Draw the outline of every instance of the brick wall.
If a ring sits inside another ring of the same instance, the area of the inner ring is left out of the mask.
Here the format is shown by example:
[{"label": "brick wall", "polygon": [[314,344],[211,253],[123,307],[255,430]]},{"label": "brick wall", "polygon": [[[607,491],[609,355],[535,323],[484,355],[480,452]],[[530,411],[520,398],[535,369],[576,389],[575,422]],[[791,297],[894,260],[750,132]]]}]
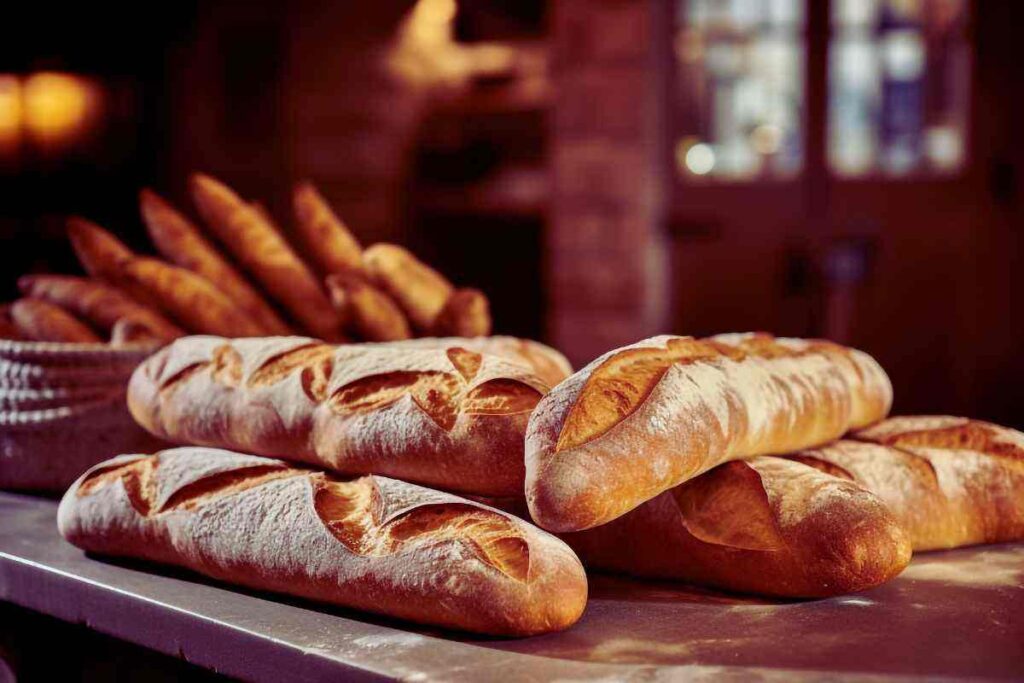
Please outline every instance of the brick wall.
[{"label": "brick wall", "polygon": [[556,98],[552,117],[551,154],[553,189],[547,241],[548,330],[553,342],[579,365],[612,348],[663,331],[667,308],[666,255],[664,229],[665,177],[661,157],[662,65],[658,24],[662,4],[654,0],[557,0],[552,9],[552,50]]}]

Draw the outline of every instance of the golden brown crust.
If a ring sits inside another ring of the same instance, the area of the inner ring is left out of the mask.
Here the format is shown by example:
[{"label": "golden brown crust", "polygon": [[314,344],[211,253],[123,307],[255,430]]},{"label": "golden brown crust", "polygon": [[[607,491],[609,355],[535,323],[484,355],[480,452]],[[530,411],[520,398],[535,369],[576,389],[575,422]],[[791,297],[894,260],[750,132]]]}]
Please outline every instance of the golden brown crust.
[{"label": "golden brown crust", "polygon": [[833,351],[811,343],[794,344],[765,335],[730,335],[701,340],[685,337],[657,337],[607,353],[556,387],[536,406],[527,434],[527,497],[534,520],[554,531],[576,531],[603,524],[661,493],[727,460],[788,451],[829,442],[856,425],[883,418],[892,400],[888,379],[870,382],[870,390]]},{"label": "golden brown crust", "polygon": [[68,235],[74,250],[82,266],[90,276],[116,284],[120,271],[120,265],[134,256],[133,252],[109,232],[91,221],[80,217],[70,217],[67,222]]},{"label": "golden brown crust", "polygon": [[12,320],[20,333],[29,339],[37,341],[75,343],[102,343],[102,339],[85,324],[63,309],[47,302],[33,299],[22,299],[15,302],[11,307]]},{"label": "golden brown crust", "polygon": [[338,338],[341,333],[341,322],[317,280],[274,227],[261,213],[245,202],[223,183],[202,174],[194,174],[191,180],[191,191],[200,214],[224,247],[230,251],[247,272],[260,282],[269,294],[276,300],[308,331],[318,337],[330,341]]},{"label": "golden brown crust", "polygon": [[550,388],[555,386],[572,374],[572,366],[562,353],[551,347],[536,341],[508,336],[489,336],[487,337],[425,337],[399,342],[391,342],[406,348],[442,348],[457,346],[479,353],[498,356],[506,360],[526,366]]},{"label": "golden brown crust", "polygon": [[214,285],[243,310],[260,326],[264,334],[289,334],[289,327],[240,272],[223,257],[216,248],[205,239],[193,224],[165,200],[147,187],[140,192],[140,210],[149,234],[158,251],[174,264],[198,274]]},{"label": "golden brown crust", "polygon": [[425,623],[497,635],[523,636],[565,629],[579,618],[586,602],[586,577],[577,559],[563,543],[527,523],[471,501],[383,477],[368,476],[348,482],[279,461],[206,448],[180,448],[148,456],[121,456],[93,468],[68,489],[58,512],[58,526],[66,539],[88,551],[175,564],[233,583],[305,597]]},{"label": "golden brown crust", "polygon": [[363,264],[371,280],[394,298],[417,328],[424,331],[430,330],[453,290],[452,285],[439,273],[417,259],[411,252],[397,245],[381,243],[367,248],[363,255]]},{"label": "golden brown crust", "polygon": [[93,222],[79,217],[70,217],[67,222],[67,232],[75,254],[88,275],[118,288],[140,303],[154,310],[161,310],[158,302],[147,295],[145,291],[139,290],[124,274],[124,265],[136,255],[111,233]]},{"label": "golden brown crust", "polygon": [[788,597],[823,597],[865,590],[895,577],[910,560],[911,550],[908,538],[882,502],[856,484],[823,474],[802,464],[774,457],[758,457],[726,463],[653,499],[608,524],[585,531],[562,535],[589,568],[610,571],[646,578],[673,579],[713,586],[724,590]]},{"label": "golden brown crust", "polygon": [[322,276],[338,273],[357,273],[362,271],[362,249],[356,238],[334,212],[312,183],[304,182],[296,185],[293,195],[293,202],[296,219],[296,232],[302,243],[305,252],[314,263]]},{"label": "golden brown crust", "polygon": [[910,536],[915,550],[927,550],[979,544],[1024,540],[1024,434],[986,422],[943,416],[893,417],[869,428],[852,433],[851,438],[824,447],[802,451],[788,457],[853,480],[879,496],[889,507]]},{"label": "golden brown crust", "polygon": [[469,288],[454,290],[433,323],[433,333],[439,336],[450,336],[469,337],[488,336],[491,332],[491,318],[488,299],[481,291]]},{"label": "golden brown crust", "polygon": [[163,345],[167,340],[159,336],[144,324],[132,319],[125,318],[115,322],[110,335],[110,345],[116,348],[144,345],[156,348]]},{"label": "golden brown crust", "polygon": [[456,347],[411,350],[398,344],[370,344],[331,347],[306,338],[274,338],[231,341],[214,337],[195,337],[179,340],[139,366],[129,385],[128,403],[133,416],[147,430],[172,442],[201,444],[308,462],[351,474],[376,473],[447,489],[494,495],[518,495],[523,487],[523,436],[529,414],[547,386],[523,367]]},{"label": "golden brown crust", "polygon": [[383,342],[409,339],[412,335],[405,315],[390,297],[365,280],[362,276],[352,273],[336,273],[326,277],[326,284],[335,308],[343,311],[349,326],[358,337],[372,342],[376,341]]},{"label": "golden brown crust", "polygon": [[137,302],[115,287],[97,281],[72,276],[50,275],[28,275],[20,277],[17,284],[25,296],[46,301],[70,311],[84,319],[98,329],[111,333],[118,320],[148,330],[149,336],[157,340],[166,342],[186,334],[183,330],[155,310]]},{"label": "golden brown crust", "polygon": [[218,289],[204,278],[188,270],[167,264],[152,258],[138,257],[122,264],[123,277],[135,289],[144,292],[149,299],[156,301],[163,311],[192,333],[209,333],[235,337],[258,336],[262,330],[238,308]]},{"label": "golden brown crust", "polygon": [[11,315],[11,304],[2,304],[0,307],[0,339],[15,340],[20,340],[24,339],[24,335],[20,332],[15,324]]}]

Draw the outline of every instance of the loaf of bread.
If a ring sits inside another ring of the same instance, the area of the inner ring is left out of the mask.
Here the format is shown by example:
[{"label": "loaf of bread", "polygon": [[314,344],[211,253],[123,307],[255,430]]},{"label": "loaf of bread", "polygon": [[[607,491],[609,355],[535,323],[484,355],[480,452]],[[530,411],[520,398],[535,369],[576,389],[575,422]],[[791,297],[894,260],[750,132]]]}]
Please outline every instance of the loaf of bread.
[{"label": "loaf of bread", "polygon": [[473,337],[490,335],[492,326],[489,303],[487,298],[480,290],[469,288],[454,290],[432,324],[432,332],[439,336],[450,336]]},{"label": "loaf of bread", "polygon": [[789,597],[823,597],[859,591],[879,585],[899,574],[911,559],[911,541],[881,500],[854,483],[824,474],[810,467],[780,458],[762,456],[743,461],[729,462],[660,495],[610,523],[589,530],[562,535],[588,568],[647,578],[680,580],[737,592]]},{"label": "loaf of bread", "polygon": [[523,447],[527,418],[547,386],[522,366],[457,347],[418,349],[380,344],[330,346],[308,338],[289,337],[231,340],[215,337],[183,337],[139,365],[129,383],[128,404],[135,419],[151,433],[173,443],[218,446],[244,452],[299,460],[349,474],[380,474],[445,489],[489,495],[521,495],[524,474]]},{"label": "loaf of bread", "polygon": [[214,285],[239,307],[259,326],[263,334],[288,334],[291,330],[252,284],[204,237],[196,226],[161,197],[147,188],[140,191],[140,210],[150,236],[158,251],[175,264],[201,276]]},{"label": "loaf of bread", "polygon": [[162,310],[191,332],[217,334],[242,337],[262,335],[262,328],[251,319],[211,282],[189,270],[168,264],[154,258],[144,257],[134,257],[121,265],[124,280],[136,291],[144,292],[149,300],[156,301]]},{"label": "loaf of bread", "polygon": [[526,495],[532,516],[542,527],[559,532],[578,531],[607,523],[657,495],[727,460],[789,451],[827,443],[851,429],[864,426],[884,418],[891,404],[891,385],[883,370],[867,354],[826,342],[778,339],[760,333],[697,340],[689,337],[658,336],[603,355],[544,396],[529,420],[526,448]]},{"label": "loaf of bread", "polygon": [[124,320],[146,329],[152,337],[165,342],[184,335],[185,332],[155,310],[137,302],[115,287],[99,281],[78,277],[58,275],[26,275],[18,279],[18,286],[25,296],[46,301],[72,312],[97,328],[110,333],[118,321]]},{"label": "loaf of bread", "polygon": [[382,243],[370,246],[363,254],[363,265],[371,280],[394,298],[417,328],[423,331],[430,331],[453,291],[453,287],[445,277],[419,260],[411,252],[397,245]]},{"label": "loaf of bread", "polygon": [[392,299],[358,274],[350,272],[338,272],[328,276],[325,281],[332,303],[342,319],[359,337],[368,341],[389,341],[409,339],[411,335],[409,324],[403,312]]},{"label": "loaf of bread", "polygon": [[337,216],[312,183],[304,182],[296,186],[293,193],[293,206],[296,219],[296,233],[304,247],[304,251],[316,266],[322,276],[339,273],[355,273],[362,272],[362,249],[358,241],[348,228]]},{"label": "loaf of bread", "polygon": [[943,549],[970,545],[1024,540],[1024,433],[985,422],[944,416],[893,417],[869,428],[854,432],[846,439],[827,446],[800,452],[789,457],[833,475],[857,482],[883,500],[909,535],[915,550]]},{"label": "loaf of bread", "polygon": [[225,248],[229,250],[245,270],[309,332],[328,341],[336,339],[341,333],[339,319],[317,279],[296,254],[271,222],[224,184],[208,176],[196,174],[191,177],[190,187],[199,212],[207,225]]},{"label": "loaf of bread", "polygon": [[166,340],[154,334],[152,330],[145,325],[135,320],[127,318],[122,318],[115,322],[110,334],[109,344],[115,348],[122,348],[136,346],[147,346],[157,348],[165,344]]},{"label": "loaf of bread", "polygon": [[494,355],[526,366],[550,387],[554,387],[567,377],[572,374],[572,366],[563,354],[551,347],[536,341],[508,336],[492,336],[488,337],[426,337],[391,343],[398,346],[408,348],[447,348],[453,346],[458,346],[477,353]]},{"label": "loaf of bread", "polygon": [[90,276],[115,284],[119,284],[120,264],[132,258],[135,254],[111,233],[93,222],[77,216],[68,218],[67,225],[68,236],[76,255],[83,267]]},{"label": "loaf of bread", "polygon": [[13,319],[12,312],[12,304],[0,304],[0,339],[11,340],[19,340],[24,339],[24,335],[19,331]]},{"label": "loaf of bread", "polygon": [[21,299],[12,304],[10,312],[14,325],[23,337],[36,341],[97,344],[102,342],[101,338],[87,325],[60,307],[45,301],[33,299]]},{"label": "loaf of bread", "polygon": [[434,625],[496,635],[523,636],[565,629],[579,618],[586,603],[587,581],[578,559],[563,542],[517,518],[461,498],[384,477],[369,476],[347,481],[275,460],[204,448],[180,448],[149,455],[124,455],[89,469],[66,493],[57,512],[61,535],[78,547],[97,554],[132,557],[185,567],[214,578],[252,588],[279,592]]}]

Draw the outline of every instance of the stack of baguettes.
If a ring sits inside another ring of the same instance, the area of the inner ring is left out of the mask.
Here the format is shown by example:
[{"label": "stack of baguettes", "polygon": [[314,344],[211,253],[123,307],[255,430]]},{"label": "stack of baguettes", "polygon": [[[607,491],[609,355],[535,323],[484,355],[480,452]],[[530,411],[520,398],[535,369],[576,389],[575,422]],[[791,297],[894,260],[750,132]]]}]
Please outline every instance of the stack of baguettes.
[{"label": "stack of baguettes", "polygon": [[400,246],[380,242],[365,249],[311,184],[299,183],[293,193],[293,245],[261,206],[248,202],[223,183],[205,174],[194,174],[190,184],[192,199],[201,220],[196,223],[150,189],[140,192],[140,214],[161,259],[135,253],[110,232],[88,220],[72,216],[68,221],[68,235],[87,277],[49,274],[24,275],[18,282],[23,299],[0,306],[0,338],[65,343],[127,345],[143,343],[160,345],[187,334],[214,334],[227,337],[306,334],[329,341],[392,341],[424,336],[482,336],[490,334],[491,322],[488,300],[480,290],[454,287],[445,277]]},{"label": "stack of baguettes", "polygon": [[1017,539],[1024,536],[1022,438],[1014,431],[958,418],[886,418],[893,397],[889,380],[877,362],[862,352],[832,344],[754,334],[709,338],[659,337],[609,352],[571,376],[562,356],[544,346],[512,340],[449,339],[334,346],[306,338],[228,339],[198,336],[177,341],[149,359],[134,373],[127,396],[132,414],[153,436],[190,446],[149,456],[123,456],[88,471],[65,495],[58,518],[64,537],[88,550],[179,564],[215,577],[424,622],[496,634],[525,635],[565,628],[579,618],[586,601],[586,578],[572,546],[587,566],[645,577],[681,579],[732,590],[792,597],[827,596],[876,586],[901,572],[913,550]]}]

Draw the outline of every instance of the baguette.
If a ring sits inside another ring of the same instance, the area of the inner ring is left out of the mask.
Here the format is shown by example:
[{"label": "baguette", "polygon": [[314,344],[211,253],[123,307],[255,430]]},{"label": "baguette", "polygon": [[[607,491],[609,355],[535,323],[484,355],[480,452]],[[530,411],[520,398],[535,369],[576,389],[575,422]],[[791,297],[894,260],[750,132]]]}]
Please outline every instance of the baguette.
[{"label": "baguette", "polygon": [[148,298],[159,302],[160,307],[185,328],[192,332],[219,334],[232,337],[259,336],[262,330],[227,298],[221,291],[204,278],[188,270],[167,264],[153,258],[137,257],[122,264],[123,277],[133,288],[144,292]]},{"label": "baguette", "polygon": [[336,273],[326,277],[326,284],[335,308],[344,311],[343,317],[347,317],[356,334],[368,341],[391,341],[409,339],[412,334],[404,314],[392,299],[358,275],[350,273]]},{"label": "baguette", "polygon": [[445,489],[491,495],[521,495],[523,484],[523,436],[529,414],[547,387],[523,367],[456,347],[414,350],[382,344],[330,346],[307,338],[288,337],[229,341],[218,337],[181,338],[139,365],[129,383],[128,406],[137,422],[151,433],[170,442],[214,446],[263,455],[290,458],[350,474],[380,474]]},{"label": "baguette", "polygon": [[915,551],[952,548],[970,545],[1024,540],[1024,433],[985,422],[953,417],[916,416],[892,418],[866,429],[854,432],[846,439],[824,447],[799,452],[788,457],[836,476],[852,480],[874,493],[887,504],[910,537]]},{"label": "baguette", "polygon": [[532,517],[543,527],[558,532],[578,531],[609,522],[655,496],[727,460],[785,452],[827,443],[852,428],[865,426],[886,416],[891,402],[891,386],[883,370],[866,354],[825,342],[779,340],[763,335],[732,335],[702,340],[686,337],[659,336],[605,354],[555,388],[538,405],[529,422],[526,447],[526,494]]},{"label": "baguette", "polygon": [[13,320],[11,313],[12,304],[2,304],[0,307],[0,339],[13,340],[20,340],[24,339],[24,335],[19,331]]},{"label": "baguette", "polygon": [[191,180],[191,190],[201,216],[223,245],[232,252],[242,266],[309,332],[328,341],[337,339],[341,333],[341,322],[316,279],[270,222],[258,211],[244,201],[224,184],[205,175],[195,174]]},{"label": "baguette", "polygon": [[111,233],[89,220],[73,216],[68,219],[67,224],[68,235],[76,255],[87,274],[94,278],[117,285],[122,263],[134,257],[134,253]]},{"label": "baguette", "polygon": [[138,303],[116,288],[101,282],[79,277],[55,275],[27,275],[19,278],[18,285],[23,294],[28,297],[43,300],[63,308],[81,317],[100,330],[110,333],[119,320],[129,321],[148,330],[151,337],[164,342],[185,335],[184,331],[151,308]]},{"label": "baguette", "polygon": [[206,448],[180,448],[149,455],[122,455],[90,469],[65,494],[58,511],[58,526],[65,539],[90,553],[137,558],[185,567],[213,578],[253,588],[289,594],[432,625],[503,636],[525,636],[566,629],[580,617],[586,602],[587,580],[579,561],[564,543],[517,518],[461,498],[384,477],[368,476],[348,482],[279,461]]},{"label": "baguette", "polygon": [[893,578],[905,568],[911,557],[910,540],[881,500],[855,484],[781,458],[763,456],[727,463],[663,493],[607,525],[562,536],[588,568],[646,578],[680,580],[736,592],[795,598],[818,598],[866,590]]},{"label": "baguette", "polygon": [[363,253],[363,263],[372,281],[395,299],[418,329],[425,331],[431,330],[437,317],[453,292],[453,287],[441,274],[420,261],[409,251],[397,245],[381,243],[370,247]]},{"label": "baguette", "polygon": [[283,320],[236,268],[232,265],[204,238],[196,227],[171,205],[154,192],[147,188],[140,191],[140,203],[141,213],[149,234],[159,252],[174,264],[198,274],[213,284],[242,309],[261,327],[261,331],[266,334],[287,334],[291,331]]},{"label": "baguette", "polygon": [[469,337],[486,336],[490,334],[492,325],[488,300],[484,294],[476,289],[467,288],[455,290],[448,298],[444,306],[437,316],[433,324],[433,333],[439,336],[454,336]]},{"label": "baguette", "polygon": [[78,217],[70,217],[67,223],[68,236],[74,251],[83,268],[90,277],[107,283],[123,291],[136,301],[154,310],[161,310],[158,302],[144,292],[136,288],[124,275],[123,265],[136,256],[131,250],[107,230],[88,220]]},{"label": "baguette", "polygon": [[296,231],[307,255],[312,259],[322,276],[338,273],[357,273],[362,271],[362,249],[356,238],[332,210],[330,206],[311,183],[305,182],[296,186],[293,195]]},{"label": "baguette", "polygon": [[63,309],[48,302],[32,299],[20,299],[11,306],[11,317],[20,334],[30,340],[52,342],[75,343],[101,343],[102,339],[85,324]]},{"label": "baguette", "polygon": [[470,337],[423,337],[415,339],[390,343],[393,347],[417,349],[442,348],[457,346],[478,353],[497,356],[506,360],[523,365],[528,368],[549,387],[553,387],[572,374],[573,370],[571,365],[564,355],[555,349],[536,341],[508,336]]},{"label": "baguette", "polygon": [[143,345],[159,347],[167,341],[153,332],[150,328],[134,319],[123,318],[115,322],[110,335],[110,345],[115,348]]}]

